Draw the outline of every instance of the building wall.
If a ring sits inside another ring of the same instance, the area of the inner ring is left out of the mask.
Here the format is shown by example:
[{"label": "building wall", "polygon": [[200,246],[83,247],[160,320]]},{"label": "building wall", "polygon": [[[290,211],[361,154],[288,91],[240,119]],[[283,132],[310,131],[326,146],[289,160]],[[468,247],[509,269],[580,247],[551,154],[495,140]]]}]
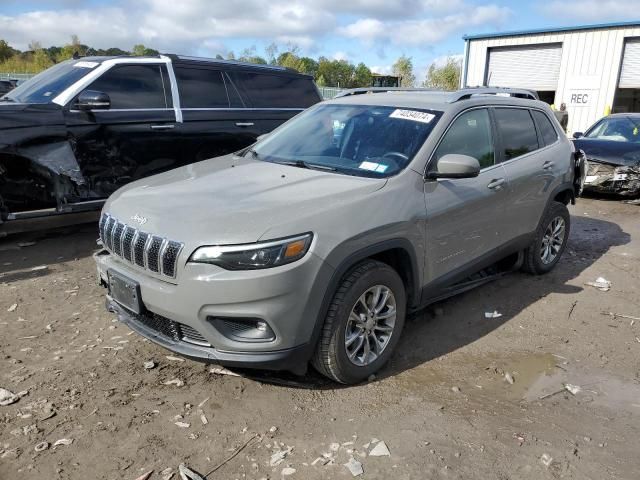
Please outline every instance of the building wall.
[{"label": "building wall", "polygon": [[[566,103],[569,115],[568,132],[583,131],[605,114],[607,108],[612,108],[620,70],[625,38],[640,37],[640,27],[617,27],[604,29],[588,29],[579,31],[559,32],[468,40],[469,55],[466,67],[467,71],[466,86],[478,86],[483,84],[488,61],[488,48],[498,47],[562,42],[562,56],[559,79],[554,103],[558,108],[562,102]],[[590,100],[587,105],[579,105],[571,102],[572,94],[588,94]]]}]

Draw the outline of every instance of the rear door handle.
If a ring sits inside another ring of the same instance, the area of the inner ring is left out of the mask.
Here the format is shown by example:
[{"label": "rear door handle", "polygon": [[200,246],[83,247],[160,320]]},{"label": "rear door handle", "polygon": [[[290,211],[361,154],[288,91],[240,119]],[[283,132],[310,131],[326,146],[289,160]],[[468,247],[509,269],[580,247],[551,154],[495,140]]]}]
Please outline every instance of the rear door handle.
[{"label": "rear door handle", "polygon": [[551,161],[545,161],[542,168],[546,170],[551,169],[554,165],[555,164]]},{"label": "rear door handle", "polygon": [[235,125],[239,127],[249,127],[254,126],[254,122],[236,122]]},{"label": "rear door handle", "polygon": [[156,130],[169,130],[174,128],[176,126],[172,124],[161,124],[159,125],[151,125],[151,129]]},{"label": "rear door handle", "polygon": [[486,186],[490,189],[500,189],[505,182],[505,178],[497,178],[499,179],[494,179]]}]

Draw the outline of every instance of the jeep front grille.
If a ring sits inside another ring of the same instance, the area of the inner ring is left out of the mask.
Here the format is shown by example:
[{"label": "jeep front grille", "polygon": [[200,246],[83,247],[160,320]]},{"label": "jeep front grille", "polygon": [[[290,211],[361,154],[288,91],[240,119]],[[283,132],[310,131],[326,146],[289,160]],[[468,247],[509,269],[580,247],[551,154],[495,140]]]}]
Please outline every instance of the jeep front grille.
[{"label": "jeep front grille", "polygon": [[99,223],[100,237],[105,248],[113,254],[118,256],[131,263],[148,270],[175,279],[177,260],[183,247],[182,243],[144,232],[123,223],[108,214],[103,214]]}]

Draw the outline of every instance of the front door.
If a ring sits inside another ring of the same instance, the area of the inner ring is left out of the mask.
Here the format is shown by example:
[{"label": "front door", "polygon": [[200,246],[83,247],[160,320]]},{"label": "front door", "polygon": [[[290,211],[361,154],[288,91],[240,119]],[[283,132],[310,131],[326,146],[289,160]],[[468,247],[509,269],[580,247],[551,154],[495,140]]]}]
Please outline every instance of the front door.
[{"label": "front door", "polygon": [[72,100],[65,112],[71,143],[85,181],[83,197],[104,198],[126,183],[173,168],[180,165],[180,150],[175,141],[176,120],[166,67],[162,64],[126,64],[114,66],[86,88],[106,93],[110,98],[110,108],[87,111],[80,111],[73,105],[77,100]]},{"label": "front door", "polygon": [[468,110],[457,117],[444,135],[433,156],[430,165],[446,154],[462,154],[474,157],[479,161],[482,170],[476,178],[428,180],[425,184],[425,201],[427,214],[425,279],[436,284],[452,278],[486,258],[502,244],[502,224],[505,211],[508,183],[504,166],[495,162],[494,136],[489,111],[485,108]]}]

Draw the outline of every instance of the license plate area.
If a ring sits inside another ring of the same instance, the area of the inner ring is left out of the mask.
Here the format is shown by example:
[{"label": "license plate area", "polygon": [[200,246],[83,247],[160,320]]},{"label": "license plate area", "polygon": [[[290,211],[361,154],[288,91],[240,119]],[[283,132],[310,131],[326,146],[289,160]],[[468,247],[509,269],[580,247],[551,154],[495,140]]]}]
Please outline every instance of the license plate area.
[{"label": "license plate area", "polygon": [[112,270],[108,270],[108,289],[111,296],[117,303],[136,314],[141,314],[143,310],[139,283],[123,275]]}]

